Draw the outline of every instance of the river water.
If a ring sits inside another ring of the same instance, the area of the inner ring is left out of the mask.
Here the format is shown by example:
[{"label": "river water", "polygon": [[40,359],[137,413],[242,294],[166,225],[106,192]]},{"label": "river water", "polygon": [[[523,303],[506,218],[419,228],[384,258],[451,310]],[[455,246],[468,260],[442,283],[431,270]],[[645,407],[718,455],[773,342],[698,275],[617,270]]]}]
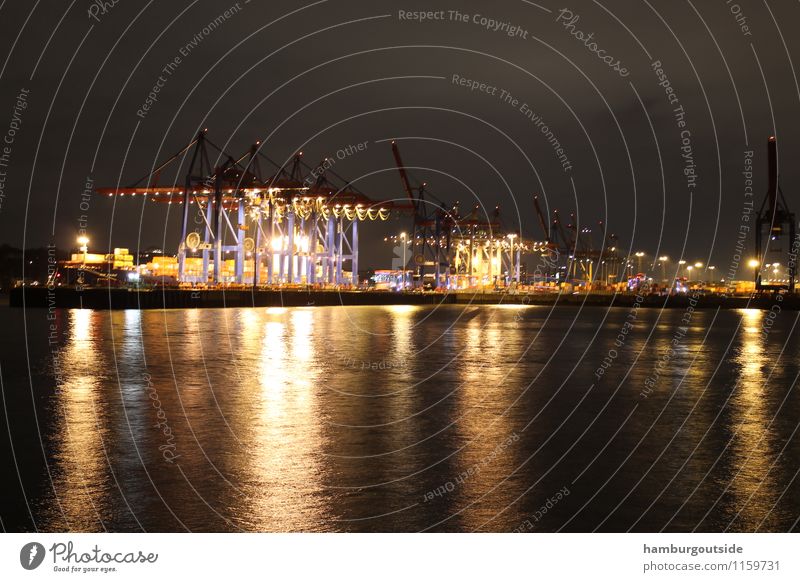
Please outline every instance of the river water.
[{"label": "river water", "polygon": [[579,308],[462,306],[432,307],[391,306],[128,311],[0,309],[3,413],[0,419],[1,525],[7,531],[782,531],[797,529],[800,513],[799,346],[796,312]]}]

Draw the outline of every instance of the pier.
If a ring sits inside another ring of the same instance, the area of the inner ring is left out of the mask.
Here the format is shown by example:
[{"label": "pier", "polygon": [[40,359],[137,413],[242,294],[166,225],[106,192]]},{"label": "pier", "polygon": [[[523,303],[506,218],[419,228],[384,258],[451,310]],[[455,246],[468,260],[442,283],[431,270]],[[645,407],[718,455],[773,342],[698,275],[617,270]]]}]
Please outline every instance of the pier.
[{"label": "pier", "polygon": [[800,296],[793,294],[765,294],[754,296],[728,296],[716,294],[696,295],[675,295],[616,293],[567,294],[563,293],[449,292],[394,292],[349,290],[286,289],[204,289],[200,290],[164,288],[158,289],[92,288],[60,287],[52,288],[38,287],[17,287],[11,291],[9,301],[11,307],[86,309],[161,309],[184,308],[269,307],[289,307],[385,305],[499,305],[569,307],[637,307],[660,309],[668,308],[695,309],[752,309],[793,311],[800,309]]}]

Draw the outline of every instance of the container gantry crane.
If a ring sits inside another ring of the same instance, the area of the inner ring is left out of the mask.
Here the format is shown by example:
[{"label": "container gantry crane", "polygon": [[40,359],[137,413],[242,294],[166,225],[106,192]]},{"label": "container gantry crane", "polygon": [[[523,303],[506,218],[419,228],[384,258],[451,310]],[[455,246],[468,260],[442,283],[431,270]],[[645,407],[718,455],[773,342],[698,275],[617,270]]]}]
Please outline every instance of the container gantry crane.
[{"label": "container gantry crane", "polygon": [[[210,141],[204,129],[190,143],[131,186],[96,188],[97,193],[109,196],[142,196],[156,202],[182,204],[181,228],[177,264],[177,282],[206,284],[245,283],[245,264],[252,256],[253,272],[248,281],[254,284],[301,284],[354,285],[358,283],[358,222],[368,220],[387,220],[392,208],[392,202],[373,201],[347,182],[341,186],[334,186],[326,174],[322,176],[303,162],[302,152],[295,154],[284,164],[276,164],[261,151],[263,144],[257,141],[242,157],[231,156]],[[166,168],[173,166],[176,178],[188,158],[188,166],[183,183],[176,180],[167,186],[157,185]],[[263,177],[259,160],[265,160],[278,169],[271,175]],[[351,274],[348,278],[344,273],[345,262],[349,263]],[[213,164],[209,155],[209,147],[217,155]],[[314,179],[303,176],[309,171]]]},{"label": "container gantry crane", "polygon": [[[754,270],[755,285],[757,290],[773,289],[771,290],[786,289],[794,293],[796,273],[796,260],[794,256],[798,251],[795,236],[796,222],[794,213],[790,211],[779,182],[776,138],[772,135],[768,140],[768,187],[766,195],[756,217],[755,252],[758,264]],[[787,249],[781,246],[788,241]],[[766,246],[763,239],[765,235],[767,239]],[[766,282],[762,276],[762,273],[766,275]],[[773,262],[777,257],[782,260]]]}]

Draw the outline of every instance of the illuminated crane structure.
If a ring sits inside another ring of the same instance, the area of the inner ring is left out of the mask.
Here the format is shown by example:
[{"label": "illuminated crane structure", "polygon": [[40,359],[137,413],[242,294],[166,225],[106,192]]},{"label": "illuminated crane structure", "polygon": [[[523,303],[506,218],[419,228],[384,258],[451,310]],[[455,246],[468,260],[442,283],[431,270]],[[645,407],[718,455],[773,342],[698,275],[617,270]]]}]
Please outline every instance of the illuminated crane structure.
[{"label": "illuminated crane structure", "polygon": [[[136,183],[127,187],[98,188],[96,192],[109,196],[143,196],[155,202],[182,205],[181,229],[176,278],[181,283],[210,284],[230,283],[259,285],[290,284],[358,285],[358,223],[367,220],[388,220],[392,203],[374,202],[329,169],[325,159],[315,168],[304,164],[301,153],[296,154],[288,164],[277,164],[262,153],[261,143],[255,143],[244,155],[234,158],[208,140],[205,129],[186,146]],[[187,158],[189,162],[183,183],[160,186],[158,182],[165,169],[173,166],[176,179]],[[261,159],[269,162],[276,170],[266,177],[261,171]],[[216,157],[212,165],[208,147],[215,151]]]},{"label": "illuminated crane structure", "polygon": [[461,217],[456,214],[457,220],[452,239],[454,243],[453,273],[457,277],[458,287],[481,287],[489,285],[497,285],[500,281],[508,285],[513,281],[522,282],[523,255],[548,252],[548,243],[524,239],[515,232],[511,232],[501,226],[499,207],[495,207],[492,220],[482,219],[479,214],[481,206],[475,205],[469,216]]},{"label": "illuminated crane structure", "polygon": [[[476,203],[469,215],[461,216],[459,203],[449,205],[428,191],[425,181],[413,186],[408,171],[409,167],[404,164],[396,141],[392,141],[391,146],[394,159],[408,203],[404,205],[395,205],[396,209],[409,210],[414,214],[411,238],[412,252],[403,268],[415,270],[415,286],[429,285],[435,288],[465,288],[495,286],[502,280],[508,285],[514,280],[521,282],[522,259],[523,253],[546,252],[546,244],[523,239],[518,233],[504,229],[501,223],[499,207],[495,207],[492,218],[481,216],[481,207]],[[428,274],[427,268],[432,268],[432,274]]]},{"label": "illuminated crane structure", "polygon": [[[773,136],[768,139],[768,190],[756,217],[755,248],[757,266],[754,270],[756,290],[774,289],[787,289],[793,293],[796,275],[796,256],[798,252],[798,243],[795,239],[796,222],[794,213],[790,211],[779,182],[776,138]],[[763,240],[765,234],[767,238],[766,246]]]},{"label": "illuminated crane structure", "polygon": [[618,236],[612,233],[608,233],[605,224],[601,219],[597,224],[601,242],[596,243],[594,230],[588,226],[578,227],[575,215],[570,212],[570,221],[565,226],[557,209],[553,211],[549,226],[540,205],[538,195],[534,195],[534,208],[550,249],[558,254],[560,268],[563,268],[565,280],[582,280],[588,282],[613,282],[620,274],[618,270],[622,261],[617,248]]},{"label": "illuminated crane structure", "polygon": [[[282,164],[275,163],[263,153],[260,141],[239,156],[232,156],[209,140],[205,129],[189,143],[131,186],[96,188],[97,193],[108,196],[132,197],[181,207],[180,234],[177,257],[157,257],[159,274],[183,285],[312,285],[329,286],[358,285],[359,222],[388,220],[391,212],[407,212],[413,214],[411,249],[405,267],[415,270],[414,285],[442,289],[466,288],[506,285],[523,280],[523,254],[548,252],[552,244],[524,240],[518,231],[502,228],[498,207],[491,218],[481,215],[479,204],[467,215],[461,217],[458,203],[448,206],[427,190],[424,183],[414,187],[403,163],[396,143],[392,141],[392,150],[408,202],[374,201],[333,171],[327,158],[314,167],[304,163],[301,151]],[[272,167],[268,173],[261,170],[266,162]]]},{"label": "illuminated crane structure", "polygon": [[[426,190],[426,182],[415,187],[411,185],[406,166],[403,164],[397,143],[392,140],[391,145],[394,158],[408,202],[407,208],[413,212],[413,222],[411,238],[412,252],[409,261],[415,265],[417,280],[421,285],[425,278],[426,267],[433,267],[433,287],[449,286],[450,265],[451,235],[455,223],[454,208],[447,208],[445,204]],[[408,261],[402,268],[408,269]]]}]

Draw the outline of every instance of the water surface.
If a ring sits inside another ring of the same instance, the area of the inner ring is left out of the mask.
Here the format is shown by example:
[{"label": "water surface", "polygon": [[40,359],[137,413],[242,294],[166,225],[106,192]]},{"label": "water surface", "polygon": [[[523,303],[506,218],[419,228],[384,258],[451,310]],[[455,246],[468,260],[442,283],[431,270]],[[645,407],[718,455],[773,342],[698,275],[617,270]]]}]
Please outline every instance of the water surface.
[{"label": "water surface", "polygon": [[4,530],[89,531],[782,531],[796,529],[800,511],[797,377],[800,359],[795,313],[782,312],[766,327],[768,313],[754,310],[697,312],[592,308],[391,306],[141,311],[55,310],[0,310],[3,414],[0,420],[3,478],[0,516]]}]

